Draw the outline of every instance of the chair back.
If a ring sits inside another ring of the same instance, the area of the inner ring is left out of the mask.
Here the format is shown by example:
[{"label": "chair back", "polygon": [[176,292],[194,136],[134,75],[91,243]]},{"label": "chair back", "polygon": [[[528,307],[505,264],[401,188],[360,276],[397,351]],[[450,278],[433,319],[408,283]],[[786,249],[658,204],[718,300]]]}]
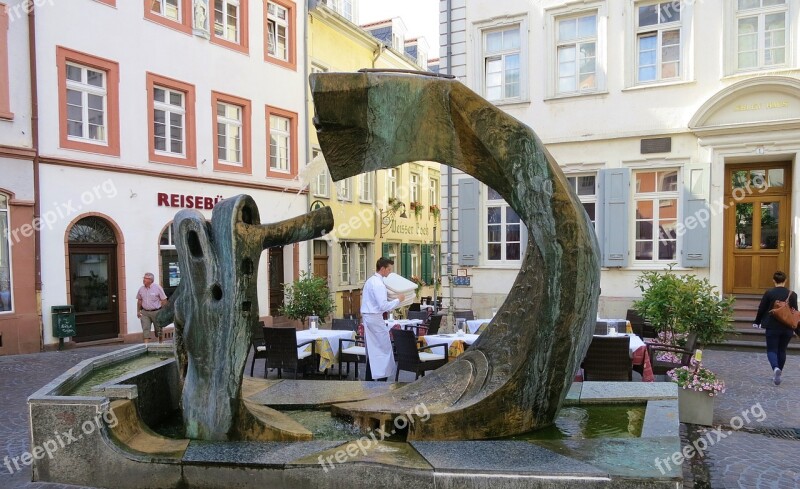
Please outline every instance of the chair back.
[{"label": "chair back", "polygon": [[437,334],[440,327],[443,316],[439,315],[435,315],[430,317],[427,335],[433,335]]},{"label": "chair back", "polygon": [[426,311],[409,311],[407,317],[408,315],[407,319],[412,320],[421,320],[426,321],[428,318],[428,312]]},{"label": "chair back", "polygon": [[626,318],[631,324],[633,333],[642,338],[656,338],[658,337],[657,333],[651,323],[642,316],[634,309],[627,309]]},{"label": "chair back", "polygon": [[687,353],[681,354],[681,366],[689,366],[694,355],[696,349],[697,343],[697,333],[689,333],[686,339],[686,342],[684,347]]},{"label": "chair back", "polygon": [[264,341],[264,334],[263,329],[265,325],[263,321],[256,322],[250,322],[251,338],[251,344],[263,345]]},{"label": "chair back", "polygon": [[346,314],[342,317],[344,317],[344,319],[349,319],[357,321],[359,319],[357,314]]},{"label": "chair back", "polygon": [[474,312],[471,310],[467,310],[465,311],[455,311],[454,314],[454,318],[459,319],[457,318],[462,318],[468,320],[474,320]]},{"label": "chair back", "polygon": [[265,343],[266,365],[270,368],[281,368],[296,369],[298,362],[298,356],[296,332],[295,328],[263,327],[263,334]]},{"label": "chair back", "polygon": [[584,367],[584,381],[632,381],[632,363],[629,353],[629,338],[625,336],[614,337],[600,336],[594,336],[592,340],[583,363]]},{"label": "chair back", "polygon": [[358,327],[358,321],[355,319],[338,319],[334,318],[332,321],[332,330],[356,331]]},{"label": "chair back", "polygon": [[420,361],[416,337],[412,331],[402,330],[393,330],[393,334],[395,350],[395,359],[398,363],[400,367],[405,366],[413,366],[421,362]]},{"label": "chair back", "polygon": [[421,307],[421,304],[417,302],[410,304],[408,311],[411,312],[415,311],[419,311],[421,310],[420,305]]}]

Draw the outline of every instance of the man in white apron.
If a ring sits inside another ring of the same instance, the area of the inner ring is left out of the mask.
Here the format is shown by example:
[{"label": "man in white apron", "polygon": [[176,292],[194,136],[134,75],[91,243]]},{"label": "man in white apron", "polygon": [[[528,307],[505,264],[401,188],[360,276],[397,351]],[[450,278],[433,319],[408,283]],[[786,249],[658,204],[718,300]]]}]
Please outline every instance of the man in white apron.
[{"label": "man in white apron", "polygon": [[382,256],[376,263],[376,273],[367,280],[362,291],[361,307],[360,311],[364,322],[367,354],[372,376],[375,380],[385,379],[394,375],[396,368],[389,331],[391,327],[387,326],[383,318],[383,313],[394,310],[405,298],[401,293],[397,299],[389,301],[387,289],[382,279],[391,273],[394,262]]}]

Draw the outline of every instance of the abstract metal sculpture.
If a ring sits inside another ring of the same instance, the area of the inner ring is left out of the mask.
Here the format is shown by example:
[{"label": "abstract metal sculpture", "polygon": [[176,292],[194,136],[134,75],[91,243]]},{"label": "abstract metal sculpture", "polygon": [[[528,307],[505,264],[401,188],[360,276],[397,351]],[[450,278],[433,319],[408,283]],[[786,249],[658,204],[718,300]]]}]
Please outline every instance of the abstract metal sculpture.
[{"label": "abstract metal sculpture", "polygon": [[424,402],[431,415],[429,420],[410,424],[407,439],[478,439],[519,433],[552,424],[592,337],[599,293],[599,256],[596,238],[586,213],[556,163],[531,129],[498,109],[455,80],[410,74],[366,72],[310,75],[319,141],[334,181],[383,168],[392,168],[410,161],[434,161],[460,169],[496,190],[520,216],[530,236],[518,277],[501,309],[475,344],[455,361],[411,384],[372,399],[334,406],[334,412],[348,415],[370,428],[415,411],[414,407]]}]

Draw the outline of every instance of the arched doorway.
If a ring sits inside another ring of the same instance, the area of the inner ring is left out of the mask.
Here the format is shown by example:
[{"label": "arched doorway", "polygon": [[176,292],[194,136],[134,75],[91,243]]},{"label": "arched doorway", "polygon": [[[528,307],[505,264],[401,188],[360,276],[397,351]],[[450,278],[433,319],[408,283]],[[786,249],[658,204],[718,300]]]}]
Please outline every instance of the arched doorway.
[{"label": "arched doorway", "polygon": [[78,342],[115,338],[119,336],[117,257],[117,240],[113,228],[105,219],[95,216],[90,216],[79,220],[70,229],[68,239],[69,261],[69,284],[72,304],[76,314],[76,324],[77,336],[72,339]]}]

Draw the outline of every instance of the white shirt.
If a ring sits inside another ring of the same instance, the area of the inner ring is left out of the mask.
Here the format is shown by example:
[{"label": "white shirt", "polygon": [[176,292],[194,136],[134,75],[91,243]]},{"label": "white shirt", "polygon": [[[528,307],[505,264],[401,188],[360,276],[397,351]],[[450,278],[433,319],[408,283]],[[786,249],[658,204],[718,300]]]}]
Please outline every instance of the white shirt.
[{"label": "white shirt", "polygon": [[388,301],[388,291],[380,274],[376,273],[366,281],[362,293],[360,314],[382,314],[383,312],[390,311],[398,307],[400,302],[399,299]]}]

